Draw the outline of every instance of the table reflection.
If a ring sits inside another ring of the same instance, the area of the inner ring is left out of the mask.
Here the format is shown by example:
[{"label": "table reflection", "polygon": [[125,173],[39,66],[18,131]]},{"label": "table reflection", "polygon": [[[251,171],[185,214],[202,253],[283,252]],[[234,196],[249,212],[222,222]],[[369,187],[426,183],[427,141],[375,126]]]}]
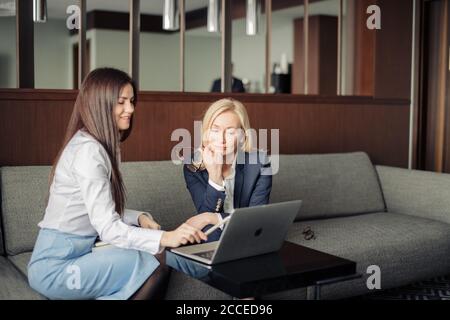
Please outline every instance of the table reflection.
[{"label": "table reflection", "polygon": [[173,253],[169,251],[166,251],[166,264],[176,270],[184,273],[194,278],[204,281],[208,280],[207,278],[211,271],[210,267],[200,263],[178,255]]}]

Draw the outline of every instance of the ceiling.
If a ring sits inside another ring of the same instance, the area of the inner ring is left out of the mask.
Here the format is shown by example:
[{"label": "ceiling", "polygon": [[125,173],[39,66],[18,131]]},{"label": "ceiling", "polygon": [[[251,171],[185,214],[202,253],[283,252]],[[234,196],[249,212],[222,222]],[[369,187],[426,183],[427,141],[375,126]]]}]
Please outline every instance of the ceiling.
[{"label": "ceiling", "polygon": [[[323,0],[321,1],[314,2],[309,5],[309,16],[318,15],[339,16],[339,0]],[[303,4],[299,6],[294,6],[289,8],[278,10],[273,12],[272,17],[272,22],[280,21],[284,21],[287,23],[291,23],[292,20],[299,18],[304,16],[304,9]],[[207,32],[205,27],[188,30],[187,33],[189,35],[195,36],[214,37],[220,37],[220,34]],[[238,19],[233,21],[233,28],[242,29],[241,35],[244,33],[245,27],[243,19]],[[264,25],[265,14],[261,15],[261,26]],[[344,12],[345,15],[345,9]]]},{"label": "ceiling", "polygon": [[[87,11],[98,10],[103,10],[125,12],[129,12],[129,1],[125,0],[87,0]],[[69,6],[78,4],[78,0],[47,0],[48,12],[49,19],[63,19],[67,17],[66,11]],[[339,0],[326,0],[310,4],[310,14],[333,14],[338,12]],[[145,14],[151,14],[162,15],[164,6],[164,0],[141,0],[141,11]],[[0,16],[7,16],[14,15],[15,7],[15,0],[0,0]],[[303,15],[303,6],[298,6],[278,11],[277,14],[282,14],[286,17],[294,18]],[[190,11],[208,6],[208,0],[185,0],[186,7],[186,11]]]},{"label": "ceiling", "polygon": [[[129,1],[125,0],[87,0],[87,11],[98,10],[103,10],[123,12],[129,12]],[[78,0],[47,0],[48,14],[50,19],[54,18],[61,19],[67,17],[66,11],[69,6],[78,4]],[[161,15],[163,12],[164,4],[164,0],[141,0],[141,11],[145,14],[154,14]],[[0,15],[4,16],[9,15],[14,15],[15,0],[0,0]],[[208,0],[185,0],[186,11],[190,11],[208,6]]]}]

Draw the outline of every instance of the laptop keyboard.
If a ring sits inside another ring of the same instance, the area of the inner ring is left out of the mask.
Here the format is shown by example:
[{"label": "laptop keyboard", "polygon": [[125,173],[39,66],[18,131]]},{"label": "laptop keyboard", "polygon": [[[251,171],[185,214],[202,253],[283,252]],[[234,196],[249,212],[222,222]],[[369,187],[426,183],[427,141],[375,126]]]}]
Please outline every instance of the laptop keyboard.
[{"label": "laptop keyboard", "polygon": [[210,250],[212,251],[200,252],[195,254],[195,255],[206,259],[211,260],[214,254],[215,250]]}]

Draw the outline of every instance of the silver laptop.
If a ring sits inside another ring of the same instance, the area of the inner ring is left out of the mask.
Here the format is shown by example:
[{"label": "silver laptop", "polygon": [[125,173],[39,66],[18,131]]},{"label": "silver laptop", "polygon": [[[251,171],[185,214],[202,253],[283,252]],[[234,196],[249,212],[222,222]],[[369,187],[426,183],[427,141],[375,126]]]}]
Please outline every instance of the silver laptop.
[{"label": "silver laptop", "polygon": [[219,241],[207,243],[192,245],[171,249],[173,253],[210,265],[254,256],[278,251],[282,246],[288,231],[295,219],[300,209],[302,200],[291,201],[259,206],[236,209],[232,216],[226,225]]}]

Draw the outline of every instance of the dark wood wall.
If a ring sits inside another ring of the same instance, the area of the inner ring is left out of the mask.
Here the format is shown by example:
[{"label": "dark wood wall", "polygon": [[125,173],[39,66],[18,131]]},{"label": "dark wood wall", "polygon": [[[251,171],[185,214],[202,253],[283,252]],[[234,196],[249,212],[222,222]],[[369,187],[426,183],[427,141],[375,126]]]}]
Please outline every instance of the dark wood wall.
[{"label": "dark wood wall", "polygon": [[[410,99],[411,93],[412,28],[413,0],[354,0],[353,4],[354,34],[354,46],[353,95],[373,96],[377,98],[389,98]],[[310,48],[308,71],[309,82],[312,89],[311,93],[329,94],[329,87],[336,88],[337,60],[337,50],[332,48],[336,45],[337,27],[329,23],[326,34],[318,34],[319,26],[325,27],[328,25],[321,23],[317,23],[319,16],[310,16],[310,38],[309,42]],[[294,51],[293,76],[293,93],[303,93],[304,71],[303,62],[303,19],[297,19],[294,23]],[[369,16],[366,11],[369,5],[379,5],[381,12],[381,30],[368,30],[366,23]],[[328,84],[327,91],[315,91],[315,84],[322,77]],[[328,48],[321,52],[316,49],[316,42],[327,44]],[[322,55],[335,65],[327,64],[323,61],[316,61],[321,59]],[[320,70],[316,67],[316,64],[321,66]]]},{"label": "dark wood wall", "polygon": [[380,8],[381,12],[381,30],[376,30],[375,43],[375,63],[374,68],[375,72],[374,89],[374,96],[378,98],[393,98],[410,99],[411,95],[411,74],[412,52],[412,32],[413,0],[377,0],[376,3]]},{"label": "dark wood wall", "polygon": [[354,95],[373,96],[375,91],[375,39],[376,31],[370,30],[366,27],[366,23],[368,15],[366,13],[367,7],[376,1],[371,0],[357,0],[353,2],[354,6],[355,19],[354,26],[354,35],[355,39],[354,50],[354,82],[353,80],[354,86],[353,91]]},{"label": "dark wood wall", "polygon": [[[280,153],[285,154],[294,154],[366,151],[375,163],[387,165],[406,167],[408,163],[409,100],[396,99],[375,99],[363,97],[326,97],[291,95],[266,95],[232,94],[247,106],[250,115],[252,127],[256,129],[280,129]],[[15,89],[13,90],[0,90],[0,110],[3,115],[0,119],[0,166],[35,165],[46,165],[51,164],[61,144],[65,130],[76,96],[76,91],[67,90],[37,90]],[[177,142],[170,141],[171,132],[178,128],[186,128],[192,132],[194,119],[199,121],[208,104],[222,97],[222,94],[144,93],[140,94],[135,116],[133,133],[125,143],[123,149],[123,161],[170,160],[170,151]]]},{"label": "dark wood wall", "polygon": [[[338,21],[337,17],[318,15],[309,17],[308,66],[308,94],[324,95],[333,96],[337,94],[337,60],[338,52],[337,37]],[[297,94],[305,94],[304,88],[305,76],[304,72],[305,66],[304,56],[305,52],[304,43],[304,18],[298,18],[293,21],[294,35],[294,55],[292,85],[292,93]]]},{"label": "dark wood wall", "polygon": [[[410,99],[411,93],[412,34],[413,0],[355,0],[355,48],[354,95],[367,95],[379,98],[391,98]],[[367,29],[366,23],[369,16],[366,12],[368,5],[379,5],[381,12],[381,30],[371,30]]]}]

